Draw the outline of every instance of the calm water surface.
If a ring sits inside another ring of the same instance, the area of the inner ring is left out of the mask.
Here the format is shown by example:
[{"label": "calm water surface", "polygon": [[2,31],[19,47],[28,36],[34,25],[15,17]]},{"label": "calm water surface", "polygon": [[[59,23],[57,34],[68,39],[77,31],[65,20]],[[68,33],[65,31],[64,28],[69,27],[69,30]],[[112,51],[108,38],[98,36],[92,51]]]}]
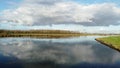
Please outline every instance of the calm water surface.
[{"label": "calm water surface", "polygon": [[120,68],[120,53],[110,48],[95,41],[94,39],[98,37],[99,36],[84,36],[80,37],[71,38],[59,39],[44,39],[26,38],[0,38],[0,68]]}]

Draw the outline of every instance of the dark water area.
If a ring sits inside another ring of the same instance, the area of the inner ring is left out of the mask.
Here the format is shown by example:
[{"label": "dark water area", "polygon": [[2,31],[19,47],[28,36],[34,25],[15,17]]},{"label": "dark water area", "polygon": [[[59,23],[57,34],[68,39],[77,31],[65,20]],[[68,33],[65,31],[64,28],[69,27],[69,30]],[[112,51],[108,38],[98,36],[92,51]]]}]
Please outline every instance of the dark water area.
[{"label": "dark water area", "polygon": [[44,39],[26,38],[0,38],[0,68],[120,68],[120,53],[115,50],[112,49],[106,46],[101,44],[94,40],[96,38],[101,36],[83,36],[81,37],[68,38],[60,39]]}]

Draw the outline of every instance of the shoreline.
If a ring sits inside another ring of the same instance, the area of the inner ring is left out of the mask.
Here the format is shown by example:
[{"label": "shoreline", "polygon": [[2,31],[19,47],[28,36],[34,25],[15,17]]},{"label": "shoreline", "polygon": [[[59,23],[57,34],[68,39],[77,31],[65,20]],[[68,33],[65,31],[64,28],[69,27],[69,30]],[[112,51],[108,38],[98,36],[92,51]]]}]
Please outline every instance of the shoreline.
[{"label": "shoreline", "polygon": [[86,36],[99,35],[104,35],[104,36],[108,34],[96,34],[82,33],[73,31],[61,30],[0,30],[0,38],[7,37],[28,37],[41,38],[66,38],[73,37]]},{"label": "shoreline", "polygon": [[81,33],[72,31],[60,30],[29,30],[25,31],[17,30],[0,30],[0,38],[7,37],[29,37],[33,38],[31,37],[36,38],[65,38],[72,37],[85,36],[89,34],[85,33]]},{"label": "shoreline", "polygon": [[100,43],[108,47],[118,51],[119,53],[120,51],[120,49],[115,47],[113,44],[107,43],[103,41],[98,38],[95,39],[95,40]]},{"label": "shoreline", "polygon": [[64,38],[75,37],[84,36],[88,36],[86,35],[74,34],[28,34],[30,35],[26,34],[11,34],[13,35],[1,36],[0,37],[0,38],[9,37],[24,37],[37,38]]},{"label": "shoreline", "polygon": [[99,34],[95,33],[97,34],[93,33],[82,33],[75,31],[61,30],[0,30],[0,38],[7,37],[29,37],[33,38],[31,37],[38,38],[66,38],[73,37],[86,36],[92,36],[95,35],[93,36],[97,35],[101,36],[114,35],[112,34]]}]

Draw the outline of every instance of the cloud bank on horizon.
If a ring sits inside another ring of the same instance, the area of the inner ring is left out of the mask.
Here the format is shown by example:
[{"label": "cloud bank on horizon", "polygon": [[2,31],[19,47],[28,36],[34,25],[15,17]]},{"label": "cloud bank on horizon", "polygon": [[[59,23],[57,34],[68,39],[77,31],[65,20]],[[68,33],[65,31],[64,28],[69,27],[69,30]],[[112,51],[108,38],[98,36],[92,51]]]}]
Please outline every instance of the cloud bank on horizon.
[{"label": "cloud bank on horizon", "polygon": [[79,24],[84,25],[99,26],[116,25],[120,24],[120,7],[116,6],[118,5],[114,3],[100,3],[86,4],[88,5],[79,3],[74,0],[23,0],[23,1],[17,8],[13,9],[7,9],[2,11],[1,14],[0,21],[3,22],[12,22],[24,25],[33,25],[50,24]]}]

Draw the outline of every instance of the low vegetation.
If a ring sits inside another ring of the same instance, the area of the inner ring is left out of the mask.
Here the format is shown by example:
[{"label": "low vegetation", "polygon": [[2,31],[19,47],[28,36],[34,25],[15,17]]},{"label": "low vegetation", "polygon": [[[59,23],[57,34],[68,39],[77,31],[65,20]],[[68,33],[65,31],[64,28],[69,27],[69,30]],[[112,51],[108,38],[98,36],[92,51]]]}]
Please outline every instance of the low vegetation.
[{"label": "low vegetation", "polygon": [[98,38],[96,39],[97,41],[110,47],[119,51],[120,51],[120,36],[109,36],[111,37]]},{"label": "low vegetation", "polygon": [[30,37],[43,38],[63,38],[76,36],[80,36],[83,35],[81,36],[85,35],[83,36],[87,35],[88,35],[88,34],[71,31],[61,30],[0,30],[0,37]]},{"label": "low vegetation", "polygon": [[[96,34],[82,33],[73,31],[61,30],[0,30],[0,37],[30,37],[43,38],[63,38],[72,37],[81,36],[94,35],[104,35],[104,36],[109,34]],[[111,35],[110,33],[109,35]]]}]

